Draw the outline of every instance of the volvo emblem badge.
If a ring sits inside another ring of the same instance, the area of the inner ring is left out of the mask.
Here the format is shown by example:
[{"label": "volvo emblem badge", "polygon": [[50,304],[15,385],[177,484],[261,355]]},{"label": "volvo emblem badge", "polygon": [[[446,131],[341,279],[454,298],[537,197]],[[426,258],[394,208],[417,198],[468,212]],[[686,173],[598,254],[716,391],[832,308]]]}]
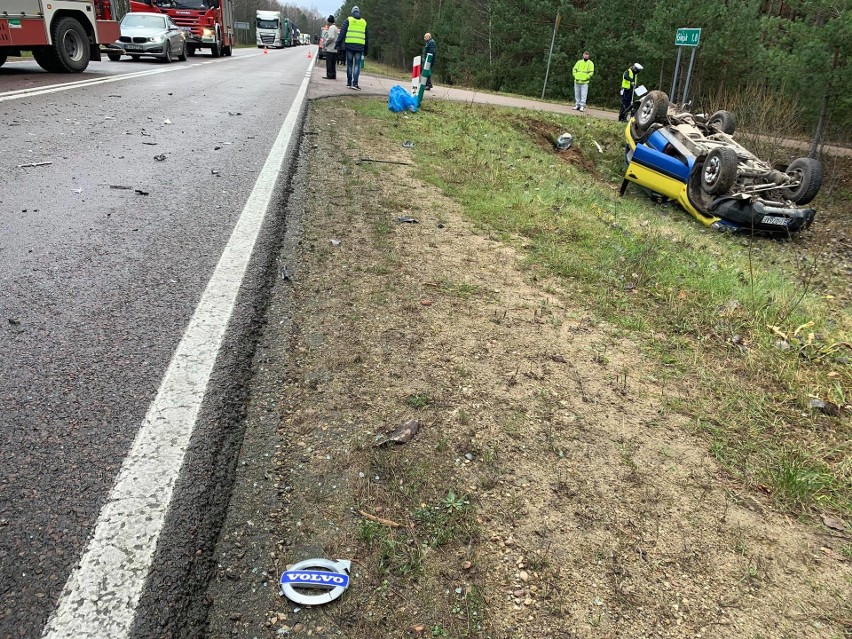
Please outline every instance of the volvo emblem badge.
[{"label": "volvo emblem badge", "polygon": [[[280,579],[281,594],[297,604],[308,606],[314,606],[329,603],[340,597],[348,586],[351,563],[348,559],[335,561],[321,558],[315,558],[296,563],[283,573]],[[304,589],[317,590],[317,594],[304,592]]]}]

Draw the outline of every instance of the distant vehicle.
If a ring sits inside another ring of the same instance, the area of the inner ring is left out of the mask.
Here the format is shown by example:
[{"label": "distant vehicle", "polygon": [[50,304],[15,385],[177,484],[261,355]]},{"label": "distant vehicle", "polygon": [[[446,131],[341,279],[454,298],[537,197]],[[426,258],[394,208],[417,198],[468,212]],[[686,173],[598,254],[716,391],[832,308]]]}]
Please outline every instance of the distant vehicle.
[{"label": "distant vehicle", "polygon": [[[187,61],[187,45],[184,33],[168,16],[157,13],[131,13],[124,16],[120,24],[121,34],[117,41],[113,45],[112,49],[121,49],[134,60],[138,60],[142,56],[150,56],[160,59],[166,63],[170,63],[175,58],[181,61]],[[107,52],[108,58],[113,61],[119,61],[123,54],[119,52]]]},{"label": "distant vehicle", "polygon": [[798,158],[788,165],[771,165],[757,157],[734,140],[736,121],[734,113],[719,110],[708,118],[685,111],[670,103],[667,94],[653,90],[643,98],[634,117],[630,119],[625,131],[627,168],[621,190],[623,194],[629,182],[633,182],[656,194],[675,201],[702,224],[720,230],[741,230],[788,234],[807,228],[813,221],[816,211],[807,205],[817,196],[822,180],[822,165],[813,158]]},{"label": "distant vehicle", "polygon": [[176,25],[183,31],[186,38],[187,54],[192,57],[199,49],[209,49],[213,57],[231,56],[236,43],[234,23],[233,0],[130,0],[130,12],[161,13],[169,16]]},{"label": "distant vehicle", "polygon": [[270,47],[275,48],[283,48],[285,46],[285,29],[284,20],[280,11],[272,11],[256,10],[256,41],[258,48]]},{"label": "distant vehicle", "polygon": [[19,56],[24,51],[31,51],[36,62],[48,72],[61,73],[79,73],[85,70],[91,60],[101,60],[101,51],[99,45],[107,45],[118,39],[120,32],[118,20],[121,16],[115,12],[116,5],[100,0],[82,0],[51,2],[47,0],[0,0],[0,67],[4,64],[8,56]]},{"label": "distant vehicle", "polygon": [[311,39],[311,35],[308,33],[301,33],[300,36],[300,40],[302,45],[311,45],[312,43]]}]

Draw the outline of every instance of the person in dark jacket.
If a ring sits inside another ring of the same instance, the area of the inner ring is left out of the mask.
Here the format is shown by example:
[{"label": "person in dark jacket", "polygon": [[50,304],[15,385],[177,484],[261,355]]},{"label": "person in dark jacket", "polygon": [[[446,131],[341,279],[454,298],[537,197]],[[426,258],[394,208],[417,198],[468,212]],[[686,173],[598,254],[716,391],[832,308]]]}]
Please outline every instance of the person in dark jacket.
[{"label": "person in dark jacket", "polygon": [[368,32],[366,20],[362,19],[360,10],[358,6],[353,6],[351,16],[344,22],[337,40],[337,50],[344,48],[346,53],[347,87],[356,90],[360,90],[359,79],[362,57],[367,55],[368,49]]},{"label": "person in dark jacket", "polygon": [[[436,47],[436,43],[431,34],[427,32],[424,36],[425,45],[423,51],[421,64],[425,65],[427,54],[432,54],[431,70],[434,74],[435,65]],[[431,90],[433,86],[432,83],[432,75],[430,74],[427,78],[425,90]]]}]

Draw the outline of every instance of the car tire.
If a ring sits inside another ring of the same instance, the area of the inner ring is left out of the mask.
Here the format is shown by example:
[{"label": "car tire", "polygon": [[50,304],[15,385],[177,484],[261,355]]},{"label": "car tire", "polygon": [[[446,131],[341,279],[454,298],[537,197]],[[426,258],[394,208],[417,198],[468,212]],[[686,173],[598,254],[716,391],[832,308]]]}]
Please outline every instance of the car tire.
[{"label": "car tire", "polygon": [[232,47],[230,46],[224,46],[222,49],[222,54],[227,57],[233,56],[232,55]]},{"label": "car tire", "polygon": [[666,121],[669,103],[669,98],[663,91],[652,91],[641,100],[634,119],[636,124],[636,131],[643,135],[653,123],[662,123]]},{"label": "car tire", "polygon": [[113,62],[117,62],[120,61],[122,56],[119,54],[107,54],[108,59]]},{"label": "car tire", "polygon": [[61,71],[72,73],[79,73],[86,69],[90,60],[90,44],[88,35],[79,21],[71,17],[64,17],[54,23],[52,34],[52,55]]},{"label": "car tire", "polygon": [[798,187],[783,190],[783,196],[796,204],[806,204],[812,201],[816,196],[821,186],[823,175],[823,170],[821,164],[818,160],[811,158],[798,158],[789,165],[786,171],[788,175],[796,175],[800,178],[801,182]]},{"label": "car tire", "polygon": [[733,135],[736,129],[736,119],[735,114],[729,111],[720,110],[711,115],[706,124],[707,124],[708,128],[714,128],[728,135]]},{"label": "car tire", "polygon": [[167,39],[164,45],[164,52],[162,60],[163,64],[170,64],[173,60],[172,55],[171,44]]},{"label": "car tire", "polygon": [[728,192],[737,180],[738,160],[736,152],[732,149],[727,147],[717,147],[708,154],[701,168],[701,182],[702,190],[711,195],[719,195]]},{"label": "car tire", "polygon": [[140,55],[136,55],[134,54],[129,56],[131,57],[131,58],[134,62],[139,61],[140,57]]},{"label": "car tire", "polygon": [[222,51],[222,47],[221,42],[218,38],[218,33],[217,37],[211,47],[211,53],[212,57],[217,58],[221,57]]},{"label": "car tire", "polygon": [[182,47],[181,52],[177,57],[178,61],[185,62],[187,59],[187,45],[184,43]]},{"label": "car tire", "polygon": [[187,56],[190,57],[194,56],[196,53],[196,48],[193,46],[188,46],[186,50]]}]

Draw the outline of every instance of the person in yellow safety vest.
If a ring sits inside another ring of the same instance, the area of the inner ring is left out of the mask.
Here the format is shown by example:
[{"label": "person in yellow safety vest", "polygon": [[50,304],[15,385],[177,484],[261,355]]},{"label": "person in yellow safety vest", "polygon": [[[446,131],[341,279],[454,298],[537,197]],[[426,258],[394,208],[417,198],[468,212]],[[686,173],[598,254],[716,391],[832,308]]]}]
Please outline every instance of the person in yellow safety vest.
[{"label": "person in yellow safety vest", "polygon": [[594,74],[594,64],[589,58],[589,51],[584,51],[581,59],[577,61],[573,68],[574,87],[575,95],[575,105],[574,109],[583,112],[585,108],[587,99],[589,82]]},{"label": "person in yellow safety vest", "polygon": [[368,32],[366,20],[362,19],[360,10],[358,6],[353,6],[351,13],[351,17],[347,18],[340,30],[337,41],[338,52],[343,45],[346,52],[347,87],[356,90],[360,90],[359,79],[362,57],[367,55],[368,47]]},{"label": "person in yellow safety vest", "polygon": [[625,122],[628,120],[628,115],[631,108],[638,73],[644,68],[640,63],[635,63],[624,72],[621,87],[621,108],[619,116],[619,122]]}]

